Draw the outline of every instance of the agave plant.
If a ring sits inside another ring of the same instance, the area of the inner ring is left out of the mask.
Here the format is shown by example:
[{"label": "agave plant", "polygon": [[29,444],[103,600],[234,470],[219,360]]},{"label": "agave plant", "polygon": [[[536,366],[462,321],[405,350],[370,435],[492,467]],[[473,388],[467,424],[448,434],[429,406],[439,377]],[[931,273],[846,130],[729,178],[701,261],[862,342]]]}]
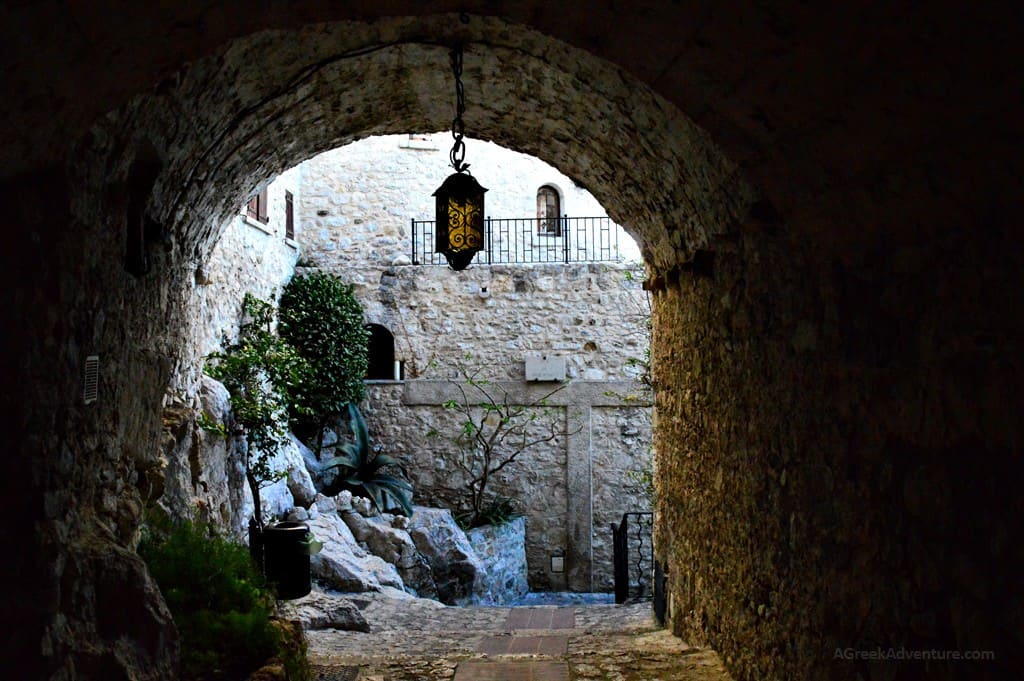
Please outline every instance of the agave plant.
[{"label": "agave plant", "polygon": [[325,462],[321,472],[334,471],[334,476],[326,480],[323,493],[332,496],[345,489],[370,499],[381,513],[398,506],[406,516],[412,516],[412,485],[406,480],[384,470],[399,463],[394,457],[372,450],[365,421],[357,406],[351,402],[348,406],[349,422],[355,440],[341,445],[338,450],[341,454]]}]

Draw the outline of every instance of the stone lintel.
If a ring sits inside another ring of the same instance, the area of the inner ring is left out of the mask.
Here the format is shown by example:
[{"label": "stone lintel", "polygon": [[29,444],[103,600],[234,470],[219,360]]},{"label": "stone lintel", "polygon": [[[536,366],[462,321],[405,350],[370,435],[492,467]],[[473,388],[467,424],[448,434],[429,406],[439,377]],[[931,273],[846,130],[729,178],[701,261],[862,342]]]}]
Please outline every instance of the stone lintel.
[{"label": "stone lintel", "polygon": [[[498,403],[503,401],[504,395],[508,395],[510,403],[519,405],[532,403],[551,393],[546,400],[547,406],[625,407],[646,407],[652,404],[650,391],[641,383],[636,381],[595,381],[575,380],[559,384],[555,382],[493,381],[484,387]],[[471,402],[479,402],[481,396],[473,387],[458,379],[446,380],[418,379],[406,382],[403,400],[406,405],[440,405],[451,399],[462,400],[461,386]]]}]

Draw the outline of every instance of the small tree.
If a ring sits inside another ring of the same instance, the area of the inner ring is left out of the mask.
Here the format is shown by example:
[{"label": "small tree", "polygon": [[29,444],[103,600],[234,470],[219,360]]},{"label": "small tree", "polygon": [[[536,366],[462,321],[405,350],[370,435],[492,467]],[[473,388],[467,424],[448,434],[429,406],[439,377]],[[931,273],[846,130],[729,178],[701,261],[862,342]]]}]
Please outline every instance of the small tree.
[{"label": "small tree", "polygon": [[[516,404],[509,393],[498,385],[479,377],[480,369],[470,371],[466,366],[460,366],[461,381],[452,380],[461,397],[446,401],[443,406],[459,415],[461,428],[453,440],[460,446],[461,454],[454,464],[464,473],[465,504],[469,511],[459,515],[460,522],[467,528],[486,524],[491,507],[505,517],[508,513],[508,501],[489,497],[488,486],[495,475],[515,463],[524,452],[538,445],[555,440],[560,434],[558,420],[547,407],[547,400],[566,386],[562,383],[539,398],[530,400],[523,404]],[[430,435],[440,435],[436,430],[430,430]]]},{"label": "small tree", "polygon": [[363,309],[352,293],[352,287],[331,274],[316,272],[293,278],[285,288],[280,300],[279,333],[309,364],[312,370],[305,383],[296,391],[294,401],[289,410],[292,422],[302,426],[315,428],[317,433],[316,448],[318,455],[322,446],[324,429],[332,418],[343,412],[349,403],[358,403],[365,395],[364,379],[367,371],[369,332],[365,325]]},{"label": "small tree", "polygon": [[260,532],[264,529],[261,507],[260,488],[280,476],[270,468],[270,461],[287,441],[287,408],[299,386],[308,379],[311,370],[309,364],[272,331],[274,309],[270,303],[246,293],[243,303],[243,319],[237,342],[225,344],[225,349],[208,357],[206,370],[209,375],[223,382],[229,391],[235,424],[240,428],[246,439],[245,473],[255,504],[254,521]]}]

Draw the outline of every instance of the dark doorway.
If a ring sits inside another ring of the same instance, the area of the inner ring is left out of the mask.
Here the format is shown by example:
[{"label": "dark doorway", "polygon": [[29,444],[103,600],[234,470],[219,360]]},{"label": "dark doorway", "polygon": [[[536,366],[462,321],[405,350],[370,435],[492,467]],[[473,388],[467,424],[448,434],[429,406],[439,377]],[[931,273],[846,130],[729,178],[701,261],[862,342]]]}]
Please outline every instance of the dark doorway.
[{"label": "dark doorway", "polygon": [[368,348],[368,366],[366,380],[396,380],[400,377],[395,373],[394,336],[386,327],[378,324],[368,324],[367,327],[371,333]]}]

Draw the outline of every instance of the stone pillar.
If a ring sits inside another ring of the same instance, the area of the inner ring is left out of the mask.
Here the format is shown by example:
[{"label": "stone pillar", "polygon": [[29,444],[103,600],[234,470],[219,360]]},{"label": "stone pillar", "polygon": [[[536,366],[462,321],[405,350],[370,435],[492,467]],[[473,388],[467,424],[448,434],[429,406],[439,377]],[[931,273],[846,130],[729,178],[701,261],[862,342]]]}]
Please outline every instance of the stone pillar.
[{"label": "stone pillar", "polygon": [[593,527],[592,442],[591,437],[592,409],[589,404],[568,406],[566,415],[568,436],[567,447],[567,519],[568,545],[566,549],[567,585],[571,592],[593,592],[593,556],[592,545]]}]

